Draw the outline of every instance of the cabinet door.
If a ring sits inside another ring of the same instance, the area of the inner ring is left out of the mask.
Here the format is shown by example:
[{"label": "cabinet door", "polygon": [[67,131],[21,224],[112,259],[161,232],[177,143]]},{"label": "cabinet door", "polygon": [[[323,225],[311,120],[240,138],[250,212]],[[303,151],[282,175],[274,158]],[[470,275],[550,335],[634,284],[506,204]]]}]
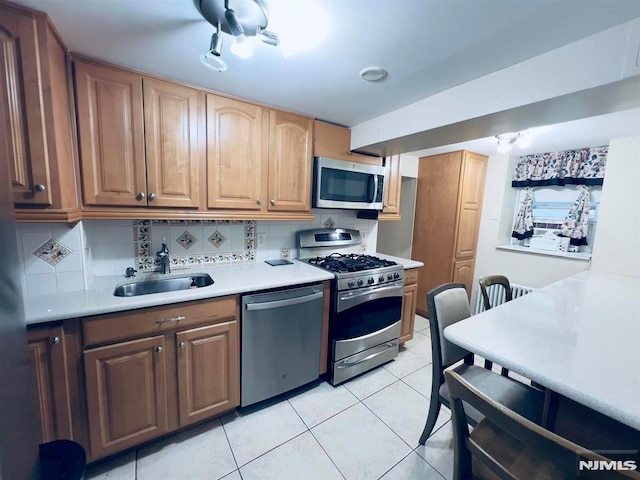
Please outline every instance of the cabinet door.
[{"label": "cabinet door", "polygon": [[316,120],[314,123],[314,149],[313,153],[315,156],[331,158],[354,162],[381,165],[381,158],[354,153],[350,152],[351,134],[350,129],[336,125]]},{"label": "cabinet door", "polygon": [[146,174],[144,144],[142,85],[142,78],[138,75],[107,67],[77,61],[75,67],[78,122],[84,204],[95,205],[146,206],[147,202]]},{"label": "cabinet door", "polygon": [[84,351],[84,358],[88,415],[92,458],[98,458],[135,445],[168,431],[167,420],[166,377],[165,365],[164,336],[157,336],[107,346]]},{"label": "cabinet door", "polygon": [[458,260],[475,258],[484,190],[487,157],[465,151],[464,155],[458,204],[458,213],[456,226],[455,259]]},{"label": "cabinet door", "polygon": [[207,98],[207,143],[208,207],[216,209],[241,209],[258,210],[262,209],[263,199],[261,199],[263,160],[266,156],[263,151],[265,129],[269,126],[263,120],[263,109],[258,106],[209,94]]},{"label": "cabinet door", "polygon": [[383,214],[399,214],[400,210],[401,177],[400,166],[400,155],[394,155],[386,159],[385,169],[386,179],[385,177],[384,193]]},{"label": "cabinet door", "polygon": [[232,409],[239,405],[240,393],[239,388],[239,346],[237,322],[232,321],[189,330],[176,333],[178,372],[179,406],[180,425],[187,425]]},{"label": "cabinet door", "polygon": [[402,319],[401,332],[399,342],[403,343],[413,338],[414,325],[415,321],[416,305],[418,288],[417,284],[404,286],[402,310]]},{"label": "cabinet door", "polygon": [[311,195],[312,141],[313,121],[307,118],[276,111],[270,111],[269,173],[269,203],[268,207],[269,211],[309,211]]},{"label": "cabinet door", "polygon": [[194,89],[164,81],[145,78],[143,83],[144,91],[144,105],[148,206],[190,208],[199,206],[200,167],[204,162],[204,149],[199,149],[199,136],[204,134],[204,94]]},{"label": "cabinet door", "polygon": [[455,261],[453,265],[452,282],[459,282],[465,284],[468,296],[470,296],[472,289],[474,268],[475,260],[473,259],[467,260]]},{"label": "cabinet door", "polygon": [[0,160],[10,165],[15,203],[24,204],[37,204],[48,205],[52,203],[44,108],[41,88],[43,83],[36,20],[0,8]]},{"label": "cabinet door", "polygon": [[70,404],[69,385],[65,355],[64,337],[62,325],[55,326],[37,327],[27,331],[30,361],[33,375],[36,413],[38,424],[38,435],[39,443],[44,443],[59,439],[72,439],[71,408]]}]

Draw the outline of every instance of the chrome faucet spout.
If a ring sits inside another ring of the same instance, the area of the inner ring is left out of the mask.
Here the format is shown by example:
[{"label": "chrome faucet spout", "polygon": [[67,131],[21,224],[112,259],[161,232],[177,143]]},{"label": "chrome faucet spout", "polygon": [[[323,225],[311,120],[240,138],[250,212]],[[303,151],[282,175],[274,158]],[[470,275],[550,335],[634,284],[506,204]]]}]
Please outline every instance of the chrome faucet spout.
[{"label": "chrome faucet spout", "polygon": [[162,243],[161,250],[156,253],[156,257],[159,259],[160,265],[160,274],[167,274],[171,273],[170,262],[169,250],[166,243]]}]

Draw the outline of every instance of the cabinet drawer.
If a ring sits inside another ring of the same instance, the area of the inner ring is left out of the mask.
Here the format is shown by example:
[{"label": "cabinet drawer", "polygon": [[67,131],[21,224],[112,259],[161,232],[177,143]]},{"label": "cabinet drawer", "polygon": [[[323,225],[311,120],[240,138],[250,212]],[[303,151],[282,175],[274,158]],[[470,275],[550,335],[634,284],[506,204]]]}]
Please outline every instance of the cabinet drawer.
[{"label": "cabinet drawer", "polygon": [[405,270],[404,273],[404,283],[405,285],[409,285],[417,283],[418,279],[418,269],[412,269],[410,270]]},{"label": "cabinet drawer", "polygon": [[205,323],[213,323],[236,317],[237,309],[237,296],[228,296],[223,298],[203,300],[149,308],[90,317],[83,319],[84,346],[91,346],[145,335],[158,333],[177,328]]}]

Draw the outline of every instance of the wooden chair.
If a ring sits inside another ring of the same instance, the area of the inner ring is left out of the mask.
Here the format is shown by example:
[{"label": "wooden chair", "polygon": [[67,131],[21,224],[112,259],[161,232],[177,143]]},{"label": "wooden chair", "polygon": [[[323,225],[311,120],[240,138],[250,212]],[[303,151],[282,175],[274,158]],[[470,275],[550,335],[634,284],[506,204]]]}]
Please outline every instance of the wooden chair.
[{"label": "wooden chair", "polygon": [[[479,390],[455,370],[445,371],[446,382],[449,387],[453,419],[454,441],[454,480],[468,480],[472,479],[489,480],[499,479],[512,480],[539,480],[590,478],[607,479],[640,478],[640,473],[632,471],[579,471],[579,462],[613,461],[553,433],[530,421]],[[482,414],[484,418],[470,434],[467,419],[469,408]],[[491,374],[503,379],[496,373]]]},{"label": "wooden chair", "polygon": [[[541,391],[510,378],[494,374],[489,370],[472,364],[474,357],[472,353],[450,342],[444,337],[443,332],[446,327],[470,316],[469,302],[464,284],[458,283],[450,283],[439,286],[427,293],[427,305],[429,313],[432,353],[432,384],[428,416],[419,443],[423,446],[431,434],[436,423],[442,405],[449,407],[449,396],[443,371],[464,359],[462,364],[455,366],[455,370],[482,391],[512,407],[516,411],[538,424],[542,418],[544,395]],[[470,411],[469,422],[474,425],[483,418],[478,412]]]},{"label": "wooden chair", "polygon": [[[479,279],[480,288],[483,299],[484,310],[490,310],[492,307],[488,293],[488,287],[495,285],[499,285],[504,288],[505,302],[511,301],[513,298],[512,290],[508,278],[502,275],[494,275],[490,276],[486,276]],[[493,363],[485,359],[485,368],[492,368]],[[508,369],[501,367],[501,375],[506,376],[508,375]]]}]

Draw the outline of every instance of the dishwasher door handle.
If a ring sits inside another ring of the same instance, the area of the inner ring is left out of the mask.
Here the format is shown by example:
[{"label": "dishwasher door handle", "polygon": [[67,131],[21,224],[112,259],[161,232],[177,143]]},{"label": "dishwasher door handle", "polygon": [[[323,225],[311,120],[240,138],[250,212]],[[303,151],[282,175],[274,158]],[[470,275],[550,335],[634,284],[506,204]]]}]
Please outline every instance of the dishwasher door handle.
[{"label": "dishwasher door handle", "polygon": [[251,303],[246,303],[246,310],[249,311],[263,310],[284,307],[312,301],[323,297],[323,292],[321,291],[312,294],[294,298],[269,302]]}]

